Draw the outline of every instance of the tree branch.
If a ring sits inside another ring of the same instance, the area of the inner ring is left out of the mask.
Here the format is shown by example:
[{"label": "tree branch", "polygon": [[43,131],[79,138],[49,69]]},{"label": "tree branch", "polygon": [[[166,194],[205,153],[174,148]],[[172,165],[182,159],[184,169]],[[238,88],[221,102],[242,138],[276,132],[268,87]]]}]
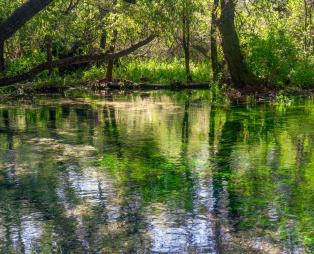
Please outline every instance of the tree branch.
[{"label": "tree branch", "polygon": [[40,64],[28,71],[18,75],[10,77],[7,77],[0,79],[0,87],[6,86],[20,82],[30,80],[40,73],[46,70],[49,70],[53,68],[57,68],[80,64],[85,63],[92,63],[109,59],[116,59],[128,55],[133,52],[154,40],[156,37],[155,35],[151,35],[143,40],[127,48],[115,53],[108,53],[108,52],[100,54],[96,54],[79,56],[71,57],[44,63]]},{"label": "tree branch", "polygon": [[51,3],[54,1],[52,0],[27,0],[27,1],[15,10],[7,19],[0,23],[0,42],[3,42],[9,38],[20,28],[39,12],[42,10]]}]

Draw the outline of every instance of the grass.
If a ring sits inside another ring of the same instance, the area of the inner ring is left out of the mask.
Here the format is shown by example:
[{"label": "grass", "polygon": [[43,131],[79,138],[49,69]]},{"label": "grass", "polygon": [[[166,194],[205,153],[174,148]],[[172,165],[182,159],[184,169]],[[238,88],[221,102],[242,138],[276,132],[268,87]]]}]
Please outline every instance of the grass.
[{"label": "grass", "polygon": [[[184,61],[175,58],[170,61],[167,61],[155,59],[148,59],[134,60],[126,62],[122,62],[119,67],[115,69],[115,77],[122,79],[129,80],[136,82],[140,82],[142,77],[148,78],[150,83],[171,83],[175,81],[186,82],[186,75],[185,70]],[[194,82],[203,82],[211,80],[211,67],[210,62],[197,63],[191,62],[191,71]]]},{"label": "grass", "polygon": [[[274,39],[255,38],[250,41],[252,50],[246,56],[246,61],[250,70],[256,75],[271,84],[283,89],[294,87],[301,89],[309,89],[314,87],[314,57],[311,55],[307,55],[296,57],[298,51],[294,45],[290,45],[288,40],[284,40],[280,37],[278,42],[274,44]],[[175,58],[168,60],[154,58],[138,59],[132,59],[128,58],[120,61],[119,65],[114,67],[114,78],[122,80],[128,80],[140,83],[143,76],[147,79],[147,83],[156,84],[168,84],[176,82],[185,83],[186,77],[184,59]],[[106,74],[106,64],[100,67],[94,66],[85,70],[78,70],[61,77],[57,69],[51,72],[45,71],[37,76],[33,79],[34,83],[63,85],[81,83],[103,79]],[[31,66],[35,66],[37,63],[44,62],[45,55],[39,53],[23,57],[16,61],[8,62],[6,71],[0,75],[0,78],[6,76],[12,76],[27,70]],[[194,82],[210,82],[212,74],[210,61],[202,62],[191,62],[191,73]]]}]

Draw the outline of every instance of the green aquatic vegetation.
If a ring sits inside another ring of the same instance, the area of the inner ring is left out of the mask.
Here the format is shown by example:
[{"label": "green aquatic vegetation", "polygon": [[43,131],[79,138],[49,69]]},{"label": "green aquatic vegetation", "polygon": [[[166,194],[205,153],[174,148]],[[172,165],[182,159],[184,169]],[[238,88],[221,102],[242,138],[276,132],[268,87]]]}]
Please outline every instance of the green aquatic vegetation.
[{"label": "green aquatic vegetation", "polygon": [[[175,202],[185,202],[185,207],[190,207],[191,205],[186,201],[190,202],[189,193],[193,187],[192,186],[189,169],[183,165],[175,164],[159,156],[145,157],[145,160],[138,158],[126,158],[124,157],[120,158],[115,154],[111,155],[104,155],[102,159],[97,164],[108,170],[115,176],[121,185],[131,181],[142,195],[143,199],[147,202],[164,202],[168,201]],[[182,194],[186,196],[187,200],[181,201]]]},{"label": "green aquatic vegetation", "polygon": [[274,104],[275,104],[279,106],[290,106],[294,103],[294,99],[291,97],[290,97],[283,95],[280,94],[275,97]]}]

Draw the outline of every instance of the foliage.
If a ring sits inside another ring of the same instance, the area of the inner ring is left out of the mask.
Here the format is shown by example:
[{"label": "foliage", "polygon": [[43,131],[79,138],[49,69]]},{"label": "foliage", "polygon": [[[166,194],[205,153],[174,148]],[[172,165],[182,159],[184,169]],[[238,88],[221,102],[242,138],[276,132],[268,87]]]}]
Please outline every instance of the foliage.
[{"label": "foliage", "polygon": [[285,32],[275,32],[271,31],[264,37],[253,36],[249,38],[246,46],[248,49],[246,60],[249,66],[255,74],[267,81],[267,84],[275,84],[282,87],[289,85],[294,85],[308,87],[314,84],[313,66],[314,67],[313,57],[298,53],[298,45],[296,45],[291,37]]},{"label": "foliage", "polygon": [[95,80],[103,78],[105,75],[105,70],[102,68],[97,68],[94,64],[94,66],[90,68],[90,69],[83,72],[82,79],[87,81],[91,80]]},{"label": "foliage", "polygon": [[[158,0],[154,1],[146,0],[137,0],[135,4],[124,0],[106,1],[85,0],[71,1],[55,0],[48,8],[36,15],[11,38],[5,42],[4,51],[6,70],[0,73],[0,77],[9,76],[28,70],[34,66],[47,60],[47,46],[51,41],[52,58],[57,59],[84,54],[93,54],[108,51],[113,45],[116,51],[124,48],[144,37],[153,34],[158,34],[158,39],[150,45],[136,52],[132,57],[121,60],[121,65],[114,69],[116,79],[130,79],[138,82],[142,76],[147,77],[153,82],[169,83],[175,80],[183,82],[186,78],[184,60],[185,55],[182,47],[183,33],[183,17],[187,19],[190,33],[191,69],[194,82],[207,81],[211,80],[210,65],[210,26],[213,1],[207,0]],[[236,28],[240,39],[242,51],[249,69],[268,84],[282,88],[289,86],[295,86],[309,88],[314,86],[314,60],[313,56],[314,48],[314,5],[312,0],[289,0],[279,1],[260,0],[256,1],[237,1],[236,10]],[[85,80],[103,78],[106,72],[106,62],[101,67],[93,67],[89,70],[72,69],[72,76]],[[24,1],[18,0],[3,0],[0,4],[0,20],[6,19]],[[64,80],[64,72],[53,71],[49,73],[45,73],[37,77],[37,81],[58,79],[59,75]],[[219,59],[224,59],[220,45],[218,46]],[[228,73],[223,73],[227,80]],[[217,44],[221,44],[220,37]],[[221,65],[225,64],[222,60]]]},{"label": "foliage", "polygon": [[[177,81],[184,82],[186,78],[184,63],[183,61],[176,58],[170,61],[165,61],[158,59],[152,59],[138,60],[128,61],[122,62],[120,66],[116,70],[116,76],[123,79],[132,80],[136,82],[140,82],[142,77],[148,78],[149,82],[158,83],[165,83]],[[191,71],[194,81],[209,81],[211,77],[211,70],[209,62],[204,62],[200,63],[191,63]]]}]

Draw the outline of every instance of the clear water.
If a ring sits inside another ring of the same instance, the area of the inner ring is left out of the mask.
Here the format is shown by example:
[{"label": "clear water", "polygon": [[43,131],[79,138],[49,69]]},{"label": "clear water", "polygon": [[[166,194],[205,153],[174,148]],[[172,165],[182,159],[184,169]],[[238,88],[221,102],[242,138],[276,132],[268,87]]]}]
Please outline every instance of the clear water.
[{"label": "clear water", "polygon": [[0,253],[312,253],[314,249],[314,103],[313,98],[297,99],[293,102],[265,103],[253,106],[243,105],[217,105],[208,91],[169,93],[159,92],[118,96],[102,99],[67,100],[59,99],[0,106]]}]

